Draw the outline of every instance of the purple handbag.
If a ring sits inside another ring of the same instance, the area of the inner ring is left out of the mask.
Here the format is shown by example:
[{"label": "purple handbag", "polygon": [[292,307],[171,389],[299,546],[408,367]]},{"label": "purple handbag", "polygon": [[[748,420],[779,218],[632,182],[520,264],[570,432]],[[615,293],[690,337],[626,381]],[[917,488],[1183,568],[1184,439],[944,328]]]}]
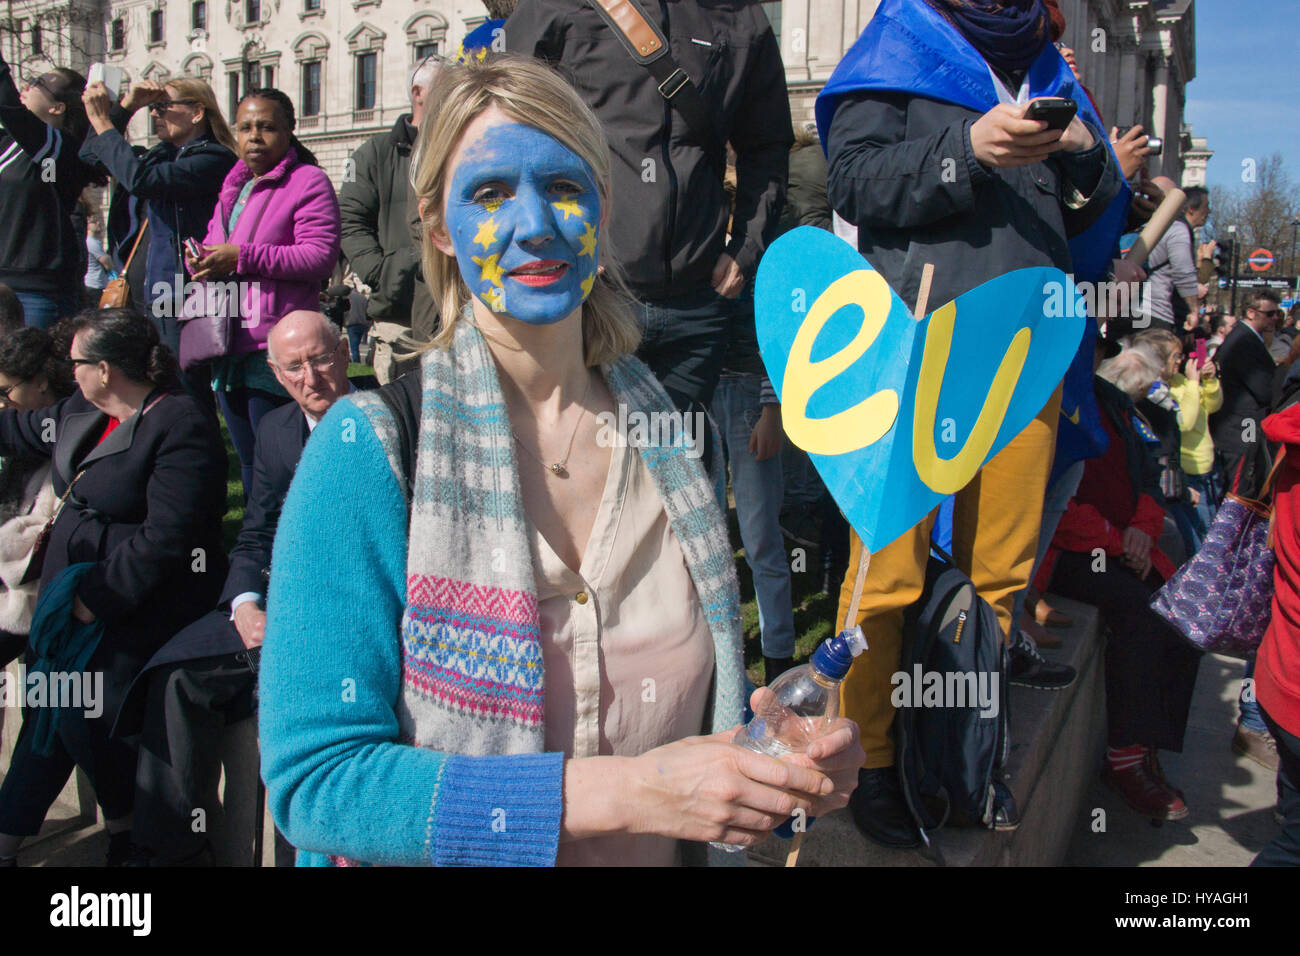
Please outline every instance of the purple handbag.
[{"label": "purple handbag", "polygon": [[[225,356],[229,353],[232,322],[242,321],[244,316],[243,302],[247,280],[236,274],[232,274],[221,280],[206,280],[184,302],[178,320],[180,327],[178,359],[182,369],[186,371],[201,363]],[[269,197],[258,211],[246,241],[251,241],[262,216],[270,202]],[[224,229],[228,242],[230,229],[227,224]],[[258,295],[255,287],[251,294]]]},{"label": "purple handbag", "polygon": [[1245,659],[1253,657],[1271,621],[1275,562],[1270,529],[1272,507],[1269,492],[1284,454],[1279,456],[1257,501],[1230,493],[1226,496],[1200,549],[1153,596],[1150,607],[1177,629],[1199,650]]}]

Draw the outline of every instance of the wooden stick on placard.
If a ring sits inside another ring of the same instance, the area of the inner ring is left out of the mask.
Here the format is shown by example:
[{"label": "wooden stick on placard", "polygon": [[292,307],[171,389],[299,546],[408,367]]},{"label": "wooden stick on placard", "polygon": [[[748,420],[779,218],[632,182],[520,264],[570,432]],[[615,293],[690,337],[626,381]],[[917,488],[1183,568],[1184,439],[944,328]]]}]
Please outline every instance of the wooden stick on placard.
[{"label": "wooden stick on placard", "polygon": [[[844,631],[857,622],[859,616],[864,589],[871,559],[871,552],[861,547],[852,595],[841,627]],[[914,318],[919,322],[925,317],[934,270],[933,263],[926,263],[923,268],[914,314]],[[795,832],[785,865],[787,868],[796,866],[804,834],[803,830]]]}]

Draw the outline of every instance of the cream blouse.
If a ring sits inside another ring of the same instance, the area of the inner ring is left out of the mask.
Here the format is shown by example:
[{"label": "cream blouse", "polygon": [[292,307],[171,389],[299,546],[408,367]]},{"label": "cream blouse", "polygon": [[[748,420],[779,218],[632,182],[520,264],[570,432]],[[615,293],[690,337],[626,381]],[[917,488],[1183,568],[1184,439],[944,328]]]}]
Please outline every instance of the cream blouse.
[{"label": "cream blouse", "polygon": [[[545,750],[575,758],[602,755],[636,756],[661,745],[701,733],[714,669],[713,641],[690,574],[651,475],[635,448],[615,446],[595,522],[579,570],[569,569],[530,522],[529,537],[537,586],[545,675]],[[677,840],[658,836],[616,835],[560,844],[557,865],[674,865],[677,861]]]}]

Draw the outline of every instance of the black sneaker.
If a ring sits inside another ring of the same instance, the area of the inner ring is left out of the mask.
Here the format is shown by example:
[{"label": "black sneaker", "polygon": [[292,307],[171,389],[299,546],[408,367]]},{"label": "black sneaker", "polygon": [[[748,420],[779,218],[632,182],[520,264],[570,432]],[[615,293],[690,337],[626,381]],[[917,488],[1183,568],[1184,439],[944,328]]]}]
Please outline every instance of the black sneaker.
[{"label": "black sneaker", "polygon": [[859,769],[858,784],[849,801],[849,807],[856,826],[863,835],[877,844],[888,848],[911,849],[921,845],[920,837],[906,805],[899,782],[896,768]]},{"label": "black sneaker", "polygon": [[1032,639],[1020,629],[1016,629],[1015,638],[1008,651],[1008,677],[1011,684],[1044,690],[1060,690],[1070,686],[1076,679],[1077,673],[1073,666],[1049,662],[1042,657]]}]

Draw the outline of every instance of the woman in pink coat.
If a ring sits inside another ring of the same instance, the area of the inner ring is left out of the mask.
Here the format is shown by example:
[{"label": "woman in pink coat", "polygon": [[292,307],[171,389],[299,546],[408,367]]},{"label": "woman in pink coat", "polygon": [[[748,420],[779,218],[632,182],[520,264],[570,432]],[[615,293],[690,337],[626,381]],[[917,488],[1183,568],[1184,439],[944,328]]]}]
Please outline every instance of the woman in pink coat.
[{"label": "woman in pink coat", "polygon": [[240,460],[245,490],[251,485],[254,439],[261,416],[289,399],[268,365],[266,351],[269,332],[281,317],[296,310],[318,310],[321,284],[330,277],[339,256],[340,216],[335,190],[313,155],[293,135],[295,120],[293,105],[283,91],[257,88],[240,100],[234,126],[241,158],[226,177],[203,246],[203,257],[187,259],[194,280],[239,281],[243,318],[231,326],[229,354],[213,362],[213,384]]}]

